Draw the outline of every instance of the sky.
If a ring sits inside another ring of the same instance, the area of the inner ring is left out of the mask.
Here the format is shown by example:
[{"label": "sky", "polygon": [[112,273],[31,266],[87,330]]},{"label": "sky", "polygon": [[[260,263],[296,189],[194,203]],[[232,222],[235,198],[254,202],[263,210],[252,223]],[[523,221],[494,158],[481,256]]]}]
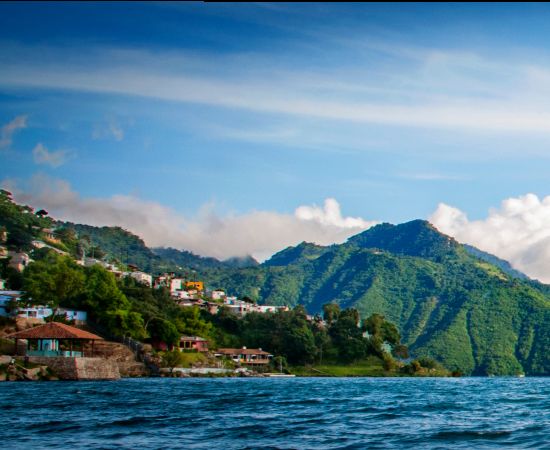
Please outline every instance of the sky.
[{"label": "sky", "polygon": [[550,6],[546,4],[313,4],[95,3],[1,2],[0,7],[0,184],[15,194],[15,199],[47,210],[56,218],[95,225],[119,225],[142,236],[148,245],[177,247],[220,258],[248,254],[262,260],[287,246],[307,241],[331,245],[381,222],[399,223],[418,218],[428,219],[443,232],[507,260],[534,278],[550,282],[550,77]]}]

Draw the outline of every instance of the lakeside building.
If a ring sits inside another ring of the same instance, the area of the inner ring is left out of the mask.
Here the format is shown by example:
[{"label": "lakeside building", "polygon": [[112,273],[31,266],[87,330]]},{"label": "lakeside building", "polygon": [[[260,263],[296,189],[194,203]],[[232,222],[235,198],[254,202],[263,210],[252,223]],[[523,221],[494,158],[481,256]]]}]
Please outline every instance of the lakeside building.
[{"label": "lakeside building", "polygon": [[214,352],[215,356],[220,358],[224,357],[229,358],[236,363],[241,365],[256,366],[264,366],[270,363],[270,362],[274,355],[264,351],[260,348],[256,349],[248,349],[247,347],[240,348],[221,348]]},{"label": "lakeside building", "polygon": [[185,350],[194,350],[198,352],[208,352],[208,342],[206,339],[196,336],[181,336],[180,338],[179,347],[180,351]]},{"label": "lakeside building", "polygon": [[[25,356],[56,357],[76,357],[93,356],[94,350],[94,342],[98,340],[104,340],[101,337],[83,330],[64,324],[56,322],[49,322],[49,323],[17,332],[6,336],[10,339],[14,339],[17,349],[19,340],[26,340]],[[84,355],[84,344],[91,342],[91,350],[90,355]]]}]

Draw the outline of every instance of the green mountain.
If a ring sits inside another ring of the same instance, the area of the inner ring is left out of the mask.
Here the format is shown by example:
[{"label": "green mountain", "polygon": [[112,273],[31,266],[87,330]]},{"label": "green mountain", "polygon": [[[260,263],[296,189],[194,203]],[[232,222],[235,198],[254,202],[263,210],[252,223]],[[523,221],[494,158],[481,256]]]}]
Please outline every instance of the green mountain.
[{"label": "green mountain", "polygon": [[[198,256],[188,251],[169,248],[148,248],[140,237],[120,227],[105,226],[101,227],[65,222],[57,222],[60,228],[74,230],[79,240],[89,241],[89,247],[97,249],[101,256],[106,256],[111,259],[115,259],[125,264],[134,264],[142,270],[152,273],[169,272],[185,273],[192,270],[201,271],[213,269],[220,269],[237,268],[258,266],[258,262],[251,257],[236,257],[223,261],[214,258]],[[86,255],[94,256],[89,249]]]},{"label": "green mountain", "polygon": [[169,261],[178,266],[186,267],[196,269],[232,268],[254,267],[260,264],[255,259],[250,256],[242,257],[235,257],[222,261],[212,257],[202,257],[185,250],[179,250],[172,248],[159,248],[161,247],[152,249],[154,253],[165,261]]},{"label": "green mountain", "polygon": [[415,356],[429,356],[441,361],[446,367],[470,374],[550,374],[550,357],[546,354],[550,344],[550,302],[546,286],[529,282],[505,272],[498,267],[473,255],[462,245],[438,231],[427,222],[418,220],[400,225],[381,224],[351,238],[345,244],[322,247],[304,243],[284,250],[259,267],[211,274],[211,281],[241,295],[248,295],[262,302],[274,304],[304,305],[310,313],[318,313],[324,303],[333,302],[343,307],[356,307],[364,318],[373,313],[380,313],[399,326],[405,344],[409,346]]},{"label": "green mountain", "polygon": [[529,277],[520,271],[516,269],[514,269],[510,263],[493,255],[466,244],[462,244],[467,252],[477,257],[498,267],[504,272],[510,276],[526,280],[529,280]]}]

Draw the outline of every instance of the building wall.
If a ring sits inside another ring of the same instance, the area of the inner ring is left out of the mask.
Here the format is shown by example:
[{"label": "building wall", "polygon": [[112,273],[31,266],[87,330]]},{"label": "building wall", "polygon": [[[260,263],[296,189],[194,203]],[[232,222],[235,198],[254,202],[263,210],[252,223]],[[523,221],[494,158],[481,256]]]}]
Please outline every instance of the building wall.
[{"label": "building wall", "polygon": [[97,358],[88,358],[84,357],[80,358],[52,357],[29,357],[30,362],[42,365],[46,365],[52,369],[61,380],[115,380],[120,378],[119,370],[116,361]]}]

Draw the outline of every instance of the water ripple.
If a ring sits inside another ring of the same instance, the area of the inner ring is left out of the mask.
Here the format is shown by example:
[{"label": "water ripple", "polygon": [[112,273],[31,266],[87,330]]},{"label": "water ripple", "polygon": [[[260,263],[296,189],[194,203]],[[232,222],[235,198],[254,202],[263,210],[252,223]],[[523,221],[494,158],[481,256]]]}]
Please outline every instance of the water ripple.
[{"label": "water ripple", "polygon": [[106,382],[0,383],[0,416],[5,432],[2,439],[3,448],[15,449],[42,448],[120,449],[148,448],[157,449],[330,449],[427,448],[456,449],[549,448],[547,440],[550,430],[550,380],[545,378],[379,379],[140,379]]}]

